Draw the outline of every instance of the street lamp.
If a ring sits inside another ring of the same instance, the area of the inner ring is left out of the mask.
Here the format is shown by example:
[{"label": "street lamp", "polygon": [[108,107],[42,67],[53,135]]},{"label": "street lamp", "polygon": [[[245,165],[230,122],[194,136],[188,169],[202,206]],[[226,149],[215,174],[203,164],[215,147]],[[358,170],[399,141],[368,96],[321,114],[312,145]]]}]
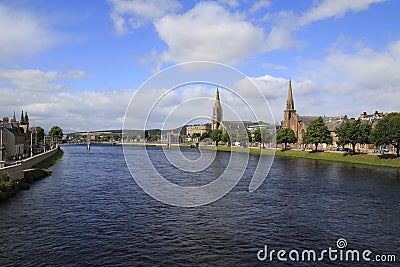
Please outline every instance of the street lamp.
[{"label": "street lamp", "polygon": [[30,152],[32,158],[33,155],[33,132],[35,128],[33,128],[33,130],[31,132],[31,143]]},{"label": "street lamp", "polygon": [[3,161],[3,125],[1,125],[0,128],[0,151],[1,149],[0,156],[0,161]]}]

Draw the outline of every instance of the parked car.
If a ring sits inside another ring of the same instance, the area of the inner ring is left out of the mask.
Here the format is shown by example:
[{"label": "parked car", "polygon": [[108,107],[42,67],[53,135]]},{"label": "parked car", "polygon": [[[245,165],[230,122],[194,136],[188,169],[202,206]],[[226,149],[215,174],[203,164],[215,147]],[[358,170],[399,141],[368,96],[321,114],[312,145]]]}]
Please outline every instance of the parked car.
[{"label": "parked car", "polygon": [[291,150],[292,149],[291,146],[287,145],[285,148],[285,150]]},{"label": "parked car", "polygon": [[383,150],[385,152],[389,152],[390,150],[388,147],[384,147]]}]

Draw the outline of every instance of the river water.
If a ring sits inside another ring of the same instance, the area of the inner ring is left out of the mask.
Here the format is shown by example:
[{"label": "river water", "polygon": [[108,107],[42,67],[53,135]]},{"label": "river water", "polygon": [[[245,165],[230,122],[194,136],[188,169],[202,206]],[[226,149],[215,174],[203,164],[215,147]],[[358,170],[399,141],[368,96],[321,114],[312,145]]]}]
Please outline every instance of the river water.
[{"label": "river water", "polygon": [[[252,172],[259,158],[251,154],[245,175],[234,189],[220,200],[205,206],[190,208],[183,208],[166,205],[148,196],[133,180],[126,165],[121,147],[109,146],[93,146],[89,153],[84,146],[65,146],[63,159],[52,168],[52,175],[31,185],[31,189],[0,203],[0,266],[97,266],[254,266],[281,265],[276,256],[263,262],[257,258],[257,253],[267,246],[269,250],[322,250],[330,247],[337,249],[337,240],[343,238],[348,242],[344,249],[371,250],[371,255],[396,254],[397,264],[400,260],[400,170],[357,165],[290,158],[276,157],[266,180],[255,192],[249,193],[248,188]],[[211,165],[209,170],[195,177],[207,182],[222,171],[231,153],[221,152],[216,157],[219,163]],[[317,265],[348,265],[348,262],[325,259]],[[287,261],[286,265],[315,265],[318,263]],[[163,172],[177,176],[175,167],[163,167]],[[152,155],[162,157],[162,149],[151,147]],[[137,148],[131,147],[127,150],[133,157]],[[351,266],[367,264],[361,260]],[[192,154],[194,150],[188,149],[185,153]]]}]

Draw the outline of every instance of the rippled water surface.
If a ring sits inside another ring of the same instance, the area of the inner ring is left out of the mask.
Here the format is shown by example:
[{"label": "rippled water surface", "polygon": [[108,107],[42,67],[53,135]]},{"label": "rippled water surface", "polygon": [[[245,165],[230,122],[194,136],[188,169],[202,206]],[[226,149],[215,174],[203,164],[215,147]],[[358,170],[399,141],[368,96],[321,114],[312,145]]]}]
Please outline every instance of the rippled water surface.
[{"label": "rippled water surface", "polygon": [[[20,192],[16,197],[0,203],[0,265],[35,266],[75,266],[96,265],[119,266],[263,266],[280,264],[276,262],[259,262],[256,253],[266,245],[271,249],[311,249],[320,250],[335,247],[337,239],[346,238],[349,249],[370,250],[377,254],[396,254],[400,262],[400,174],[398,170],[310,160],[277,157],[266,180],[255,192],[249,193],[248,188],[252,172],[258,160],[257,156],[251,156],[247,171],[237,186],[225,197],[209,205],[193,208],[181,208],[165,205],[150,197],[140,189],[130,176],[120,147],[94,146],[88,153],[83,145],[63,147],[65,153],[63,159],[53,167],[53,175],[31,185],[31,190]],[[219,164],[212,164],[206,172],[184,176],[175,168],[162,163],[161,149],[152,148],[153,161],[159,161],[159,169],[177,184],[207,183],[223,172],[224,166],[229,160],[230,153],[218,153],[215,160]],[[134,157],[136,148],[131,147],[128,152]],[[197,152],[193,150],[185,152],[190,155]],[[334,262],[338,265],[347,265],[342,262]],[[298,262],[292,265],[302,265]]]}]

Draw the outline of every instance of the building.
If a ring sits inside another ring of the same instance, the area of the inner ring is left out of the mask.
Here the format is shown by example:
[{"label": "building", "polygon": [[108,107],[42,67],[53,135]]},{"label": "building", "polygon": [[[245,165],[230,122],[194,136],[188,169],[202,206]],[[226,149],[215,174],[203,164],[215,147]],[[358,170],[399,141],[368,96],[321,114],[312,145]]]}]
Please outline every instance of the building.
[{"label": "building", "polygon": [[306,116],[300,117],[295,109],[291,80],[289,80],[288,89],[288,95],[286,103],[286,108],[284,111],[284,115],[283,128],[289,128],[293,130],[295,134],[299,144],[301,144],[309,122],[318,117],[310,116]]},{"label": "building", "polygon": [[376,111],[372,114],[367,114],[367,112],[363,111],[365,112],[360,113],[359,119],[363,122],[367,122],[371,123],[373,127],[375,127],[379,120],[383,119],[384,118],[386,114],[388,114],[389,113],[384,114],[383,111]]},{"label": "building", "polygon": [[[316,119],[320,116],[302,116],[298,115],[295,106],[293,96],[293,92],[291,82],[289,79],[288,90],[288,97],[286,103],[286,108],[284,111],[284,115],[283,128],[289,128],[293,130],[295,134],[298,141],[296,145],[298,147],[302,146],[303,139],[306,132],[307,128],[311,121]],[[332,116],[334,117],[321,116],[325,122],[333,138],[333,146],[336,146],[337,138],[335,131],[341,124],[348,120],[347,116],[345,115],[343,116]],[[323,144],[323,148],[326,149],[327,148],[326,144]]]},{"label": "building", "polygon": [[218,87],[217,86],[216,93],[216,99],[215,104],[213,108],[212,120],[211,129],[212,130],[220,129],[223,117],[222,107],[220,102],[219,91]]},{"label": "building", "polygon": [[5,160],[14,158],[16,154],[21,155],[28,153],[27,149],[29,146],[30,139],[29,122],[28,114],[22,111],[21,117],[22,122],[17,120],[15,116],[15,110],[14,115],[10,121],[8,117],[4,117],[2,121],[0,121],[1,133],[1,144],[2,148],[0,154],[0,160]]},{"label": "building", "polygon": [[197,134],[202,135],[203,133],[211,131],[211,124],[209,123],[201,125],[190,125],[186,127],[186,135],[193,137],[193,134]]},{"label": "building", "polygon": [[14,115],[10,121],[8,117],[4,117],[2,121],[0,121],[1,133],[1,142],[2,148],[0,154],[0,160],[5,160],[14,158],[16,154],[21,155],[30,153],[29,149],[31,136],[31,132],[29,126],[29,118],[27,114],[22,111],[21,118],[21,122],[16,120],[15,110]]}]

